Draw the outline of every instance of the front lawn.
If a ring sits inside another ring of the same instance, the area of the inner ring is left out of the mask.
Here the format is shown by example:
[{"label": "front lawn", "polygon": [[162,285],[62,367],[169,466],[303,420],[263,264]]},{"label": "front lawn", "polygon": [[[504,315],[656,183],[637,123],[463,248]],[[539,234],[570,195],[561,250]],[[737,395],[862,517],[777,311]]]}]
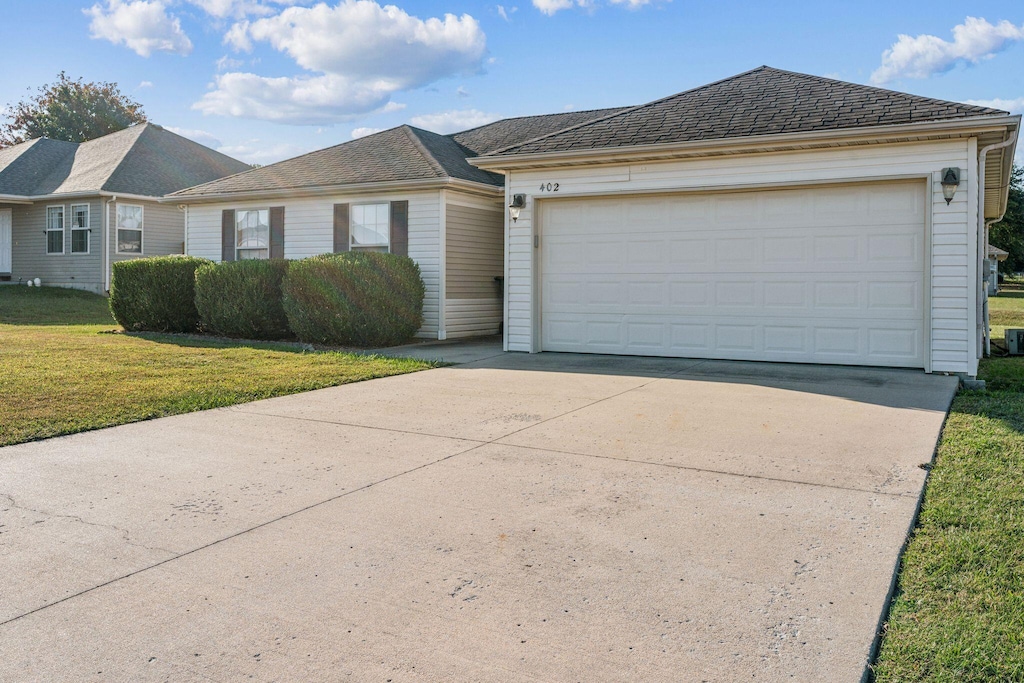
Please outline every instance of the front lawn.
[{"label": "front lawn", "polygon": [[[877,682],[931,681],[955,683],[1024,681],[1024,357],[984,359],[978,376],[988,383],[989,391],[963,391],[955,398],[929,479],[919,523],[902,561],[899,585],[875,671]],[[1005,327],[1024,327],[1024,295],[1019,284],[1012,283],[990,302],[993,339],[1000,339]]]},{"label": "front lawn", "polygon": [[337,352],[309,352],[294,344],[246,343],[172,335],[128,335],[120,333],[107,308],[107,298],[66,289],[0,286],[0,446],[152,418],[194,411],[430,368],[430,364],[418,361],[363,356]]}]

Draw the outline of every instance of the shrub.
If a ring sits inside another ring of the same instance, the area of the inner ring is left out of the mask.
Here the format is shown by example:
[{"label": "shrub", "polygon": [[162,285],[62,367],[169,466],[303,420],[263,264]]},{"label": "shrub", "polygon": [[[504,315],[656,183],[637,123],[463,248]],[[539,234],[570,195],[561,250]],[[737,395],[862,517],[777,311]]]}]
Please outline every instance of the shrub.
[{"label": "shrub", "polygon": [[191,332],[198,330],[199,317],[194,300],[195,270],[200,266],[211,262],[205,259],[182,255],[173,255],[135,259],[113,263],[109,303],[111,312],[118,323],[130,331]]},{"label": "shrub", "polygon": [[291,263],[282,287],[284,308],[292,331],[304,342],[367,347],[393,345],[409,339],[421,326],[425,290],[418,265],[409,257],[373,252],[326,254]]},{"label": "shrub", "polygon": [[291,336],[282,303],[281,283],[288,268],[288,261],[281,259],[265,260],[245,260],[215,264],[211,263],[200,266],[195,272],[195,304],[199,314],[203,330],[219,335],[255,339],[281,339]]}]

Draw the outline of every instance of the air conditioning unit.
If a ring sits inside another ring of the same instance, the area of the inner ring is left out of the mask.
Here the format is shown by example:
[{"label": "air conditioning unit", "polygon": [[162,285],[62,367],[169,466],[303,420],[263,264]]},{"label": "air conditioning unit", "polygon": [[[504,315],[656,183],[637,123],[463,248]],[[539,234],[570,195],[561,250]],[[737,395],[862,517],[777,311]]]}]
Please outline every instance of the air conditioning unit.
[{"label": "air conditioning unit", "polygon": [[1010,355],[1024,355],[1024,329],[1007,329],[1005,332],[1005,339],[1007,350]]}]

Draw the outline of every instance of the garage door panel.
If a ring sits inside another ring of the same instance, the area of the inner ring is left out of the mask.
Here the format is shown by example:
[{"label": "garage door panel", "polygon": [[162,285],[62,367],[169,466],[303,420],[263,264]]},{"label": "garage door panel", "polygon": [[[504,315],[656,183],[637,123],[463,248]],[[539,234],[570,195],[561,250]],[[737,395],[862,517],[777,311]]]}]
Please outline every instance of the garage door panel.
[{"label": "garage door panel", "polygon": [[[889,183],[855,186],[738,193],[552,201],[540,204],[543,235],[541,254],[541,345],[544,350],[883,365],[923,366],[924,342],[925,189],[918,183]],[[950,256],[965,245],[943,244]]]}]

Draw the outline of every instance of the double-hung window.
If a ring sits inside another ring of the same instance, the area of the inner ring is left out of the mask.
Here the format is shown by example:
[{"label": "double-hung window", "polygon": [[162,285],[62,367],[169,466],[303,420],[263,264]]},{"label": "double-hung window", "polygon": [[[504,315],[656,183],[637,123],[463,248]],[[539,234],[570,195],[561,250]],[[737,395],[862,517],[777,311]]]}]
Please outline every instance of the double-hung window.
[{"label": "double-hung window", "polygon": [[70,206],[71,222],[71,254],[90,254],[90,206],[87,204],[74,204]]},{"label": "double-hung window", "polygon": [[64,206],[47,206],[46,211],[46,254],[63,254],[65,250],[64,235]]},{"label": "double-hung window", "polygon": [[351,209],[350,249],[354,251],[373,251],[388,252],[390,247],[390,207],[388,203],[353,205]]},{"label": "double-hung window", "polygon": [[143,242],[144,214],[143,207],[139,205],[124,204],[118,203],[116,210],[116,230],[117,254],[143,254]]},{"label": "double-hung window", "polygon": [[269,209],[253,209],[251,210],[238,210],[235,215],[236,255],[236,260],[255,259],[270,259],[270,230]]}]

